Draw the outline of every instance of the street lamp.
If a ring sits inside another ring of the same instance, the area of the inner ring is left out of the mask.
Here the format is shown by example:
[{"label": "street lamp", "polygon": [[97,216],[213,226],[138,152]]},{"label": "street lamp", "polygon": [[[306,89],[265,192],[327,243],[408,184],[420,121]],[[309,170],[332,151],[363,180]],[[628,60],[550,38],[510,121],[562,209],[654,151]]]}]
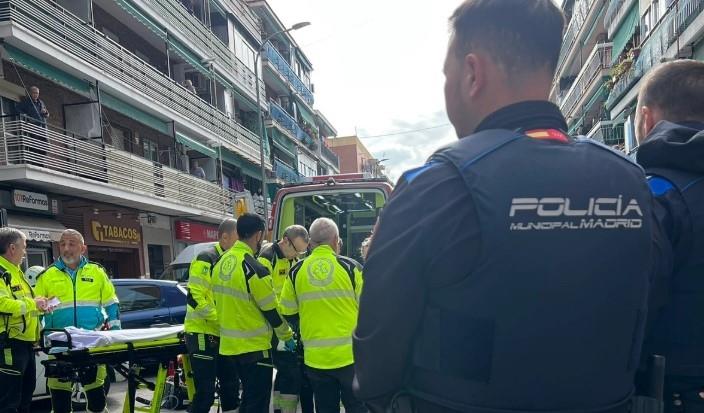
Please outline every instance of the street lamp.
[{"label": "street lamp", "polygon": [[264,218],[268,228],[268,206],[267,202],[268,196],[267,190],[264,147],[265,134],[264,133],[264,125],[261,108],[261,102],[259,78],[258,62],[263,51],[270,39],[281,34],[300,29],[310,25],[310,22],[299,22],[284,30],[281,30],[270,35],[264,39],[255,56],[255,80],[257,112],[259,128],[260,146],[261,180],[262,178],[262,194],[264,198],[263,206]]}]

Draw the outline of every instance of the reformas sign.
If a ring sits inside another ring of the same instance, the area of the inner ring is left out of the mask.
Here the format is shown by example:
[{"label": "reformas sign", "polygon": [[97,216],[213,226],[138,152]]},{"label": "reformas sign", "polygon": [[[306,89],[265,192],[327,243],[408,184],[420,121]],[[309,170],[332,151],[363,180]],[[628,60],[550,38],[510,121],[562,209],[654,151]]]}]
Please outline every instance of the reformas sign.
[{"label": "reformas sign", "polygon": [[13,190],[12,197],[14,207],[44,211],[49,211],[49,201],[48,196],[44,194],[20,190]]}]

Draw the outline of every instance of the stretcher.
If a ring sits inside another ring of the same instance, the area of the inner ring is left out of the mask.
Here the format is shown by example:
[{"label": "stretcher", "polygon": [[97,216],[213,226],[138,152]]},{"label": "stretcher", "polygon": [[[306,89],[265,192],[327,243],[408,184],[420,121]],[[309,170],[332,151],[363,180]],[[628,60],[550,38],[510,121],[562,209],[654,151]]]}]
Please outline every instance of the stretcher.
[{"label": "stretcher", "polygon": [[[42,334],[42,343],[41,350],[53,356],[41,362],[45,367],[45,377],[66,381],[80,382],[90,369],[101,364],[110,365],[127,379],[128,387],[122,413],[133,413],[137,411],[156,413],[160,411],[167,381],[167,368],[176,364],[177,358],[182,356],[187,392],[190,400],[194,393],[190,363],[187,353],[182,326],[169,327],[168,335],[162,328],[141,329],[144,333],[141,338],[139,331],[132,330],[127,333],[108,331],[89,331],[72,328],[64,329],[46,329]],[[153,383],[149,381],[142,375],[143,367],[158,365],[157,375]],[[146,387],[154,393],[151,401],[136,398],[136,391],[140,385]],[[147,408],[135,407],[135,399],[146,402]]]}]

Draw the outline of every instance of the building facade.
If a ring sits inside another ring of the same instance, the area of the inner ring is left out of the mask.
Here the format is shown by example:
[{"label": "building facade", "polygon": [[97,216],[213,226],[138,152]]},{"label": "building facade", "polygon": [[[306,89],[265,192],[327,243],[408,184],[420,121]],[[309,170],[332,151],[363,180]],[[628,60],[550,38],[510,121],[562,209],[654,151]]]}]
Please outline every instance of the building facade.
[{"label": "building facade", "polygon": [[337,155],[340,161],[340,173],[367,173],[370,177],[379,178],[385,177],[384,171],[385,167],[382,163],[384,160],[376,159],[357,136],[348,136],[346,137],[341,137],[326,139],[326,146]]},{"label": "building facade", "polygon": [[646,73],[660,63],[679,58],[689,58],[704,60],[704,0],[566,0],[563,4],[563,9],[569,20],[550,97],[560,108],[567,119],[570,133],[583,135],[628,152],[635,147],[633,116],[640,83]]},{"label": "building facade", "polygon": [[[338,158],[322,150],[323,138],[336,134],[334,128],[314,106],[311,64],[290,35],[280,35],[263,44],[270,34],[286,28],[265,1],[250,3],[238,0],[10,0],[0,5],[0,129],[0,207],[8,211],[7,224],[23,228],[38,251],[29,262],[47,264],[58,256],[56,235],[64,228],[75,228],[85,233],[89,256],[104,265],[114,277],[156,276],[188,242],[177,235],[184,220],[210,229],[225,217],[236,216],[236,205],[251,205],[262,183],[260,153],[263,149],[267,182],[280,185],[301,180],[300,176],[337,168]],[[26,113],[30,86],[37,86],[49,116],[40,120]],[[262,149],[257,115],[257,84],[266,127]],[[291,168],[290,174],[282,173],[279,163]]]}]

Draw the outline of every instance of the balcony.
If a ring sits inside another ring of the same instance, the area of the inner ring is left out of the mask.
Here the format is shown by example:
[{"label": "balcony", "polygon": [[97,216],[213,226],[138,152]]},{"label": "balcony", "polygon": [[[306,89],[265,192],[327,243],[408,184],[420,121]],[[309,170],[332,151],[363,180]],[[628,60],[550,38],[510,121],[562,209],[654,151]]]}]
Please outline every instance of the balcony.
[{"label": "balcony", "polygon": [[585,97],[591,96],[596,85],[608,75],[608,70],[611,66],[611,55],[612,43],[606,43],[604,44],[597,44],[590,55],[590,56],[562,101],[560,107],[563,114],[568,118],[572,116],[574,111],[580,106],[579,103],[583,101]]},{"label": "balcony", "polygon": [[230,191],[212,183],[101,143],[78,136],[57,128],[44,128],[23,120],[6,117],[0,125],[0,167],[2,180],[23,181],[55,191],[62,187],[65,193],[101,201],[112,202],[119,198],[120,204],[174,215],[191,214],[221,218],[233,214],[233,199]]},{"label": "balcony", "polygon": [[273,120],[303,144],[308,144],[314,141],[298,124],[294,118],[278,105],[272,101],[270,103],[270,113]]},{"label": "balcony", "polygon": [[320,147],[321,149],[321,153],[322,157],[336,168],[339,169],[339,159],[337,155],[324,144],[321,143]]},{"label": "balcony", "polygon": [[158,110],[163,114],[170,115],[180,123],[188,125],[183,119],[190,121],[193,126],[203,128],[206,135],[217,140],[226,148],[241,155],[252,162],[259,163],[259,140],[256,134],[237,123],[213,106],[188,91],[182,86],[65,9],[50,0],[0,0],[0,22],[11,23],[12,37],[6,37],[5,41],[20,46],[25,49],[37,47],[51,46],[51,56],[76,71],[75,64],[89,66],[91,75],[103,81],[103,87],[108,80],[113,87],[120,88],[133,99],[159,106]]},{"label": "balcony", "polygon": [[260,42],[261,42],[260,21],[254,12],[240,0],[222,0],[222,3],[232,11],[239,21],[252,36]]},{"label": "balcony", "polygon": [[607,108],[613,109],[623,96],[627,94],[636,83],[653,67],[660,63],[664,57],[673,57],[668,55],[668,49],[673,45],[689,26],[695,18],[704,12],[704,0],[676,0],[657,24],[650,32],[641,34],[642,41],[638,58],[630,69],[616,81],[606,102]]},{"label": "balcony", "polygon": [[572,51],[578,39],[579,34],[587,21],[593,6],[598,0],[577,0],[574,6],[572,17],[564,34],[563,39],[562,46],[558,62],[556,74],[558,75],[562,72],[563,67]]},{"label": "balcony", "polygon": [[624,141],[624,131],[622,123],[617,124],[608,120],[603,120],[596,123],[587,135],[588,138],[601,142],[607,145],[613,145],[622,144]]},{"label": "balcony", "polygon": [[274,173],[275,177],[279,179],[284,183],[296,183],[301,182],[302,176],[293,168],[286,164],[280,160],[275,158],[274,161]]},{"label": "balcony", "polygon": [[[168,30],[170,34],[175,33],[181,37],[181,41],[185,43],[190,42],[203,58],[214,58],[213,65],[235,86],[245,93],[252,101],[256,101],[256,80],[253,71],[238,59],[235,55],[214,33],[201,23],[199,19],[190,13],[176,0],[131,0],[143,10],[151,15],[153,19],[164,21],[169,25]],[[264,84],[260,83],[260,94],[264,95]],[[119,0],[119,5],[130,0]],[[234,0],[229,2],[239,4]]]},{"label": "balcony", "polygon": [[289,82],[294,90],[298,93],[305,102],[312,106],[314,103],[314,99],[313,94],[293,70],[284,58],[274,47],[269,41],[265,46],[263,57],[279,72],[279,74]]},{"label": "balcony", "polygon": [[608,36],[611,39],[613,35],[621,24],[624,18],[637,0],[611,0],[608,5],[604,20],[604,26],[607,30]]}]

